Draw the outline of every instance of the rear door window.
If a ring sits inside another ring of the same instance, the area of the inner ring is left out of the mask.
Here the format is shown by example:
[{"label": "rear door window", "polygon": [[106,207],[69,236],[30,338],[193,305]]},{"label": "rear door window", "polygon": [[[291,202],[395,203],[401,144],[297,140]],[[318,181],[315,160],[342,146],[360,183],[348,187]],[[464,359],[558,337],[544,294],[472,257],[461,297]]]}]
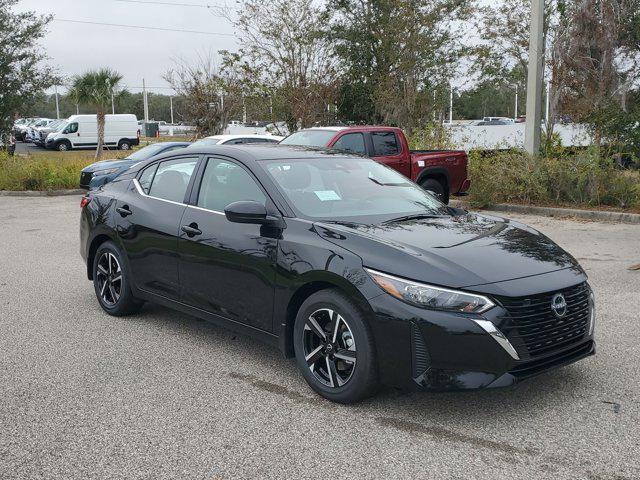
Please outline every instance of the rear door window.
[{"label": "rear door window", "polygon": [[364,137],[362,133],[349,133],[341,136],[335,143],[332,148],[341,150],[351,152],[362,155],[366,154],[366,150],[365,146]]},{"label": "rear door window", "polygon": [[400,154],[400,146],[395,133],[391,131],[373,132],[371,134],[374,152],[372,156],[392,156]]},{"label": "rear door window", "polygon": [[198,160],[195,156],[160,162],[151,184],[149,191],[149,195],[154,197],[179,203],[183,203],[188,186]]}]

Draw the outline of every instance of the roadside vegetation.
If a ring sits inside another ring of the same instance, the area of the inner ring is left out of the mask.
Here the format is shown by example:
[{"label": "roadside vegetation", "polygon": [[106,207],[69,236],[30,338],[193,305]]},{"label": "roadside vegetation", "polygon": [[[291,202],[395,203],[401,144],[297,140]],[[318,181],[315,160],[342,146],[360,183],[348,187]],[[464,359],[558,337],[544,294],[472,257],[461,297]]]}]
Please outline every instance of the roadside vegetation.
[{"label": "roadside vegetation", "polygon": [[[29,190],[46,191],[64,189],[74,189],[79,188],[79,181],[80,171],[88,165],[95,162],[95,151],[88,151],[61,152],[48,151],[24,156],[20,155],[10,156],[5,152],[0,152],[0,190],[22,191]],[[109,158],[122,158],[131,152],[117,152],[110,153]]]},{"label": "roadside vegetation", "polygon": [[619,168],[611,157],[604,157],[594,148],[575,152],[558,152],[545,156],[533,157],[520,150],[508,151],[484,156],[476,152],[471,152],[469,161],[470,175],[472,186],[468,200],[472,207],[482,208],[501,203],[512,203],[551,206],[563,206],[583,208],[614,208],[640,212],[640,171]]}]

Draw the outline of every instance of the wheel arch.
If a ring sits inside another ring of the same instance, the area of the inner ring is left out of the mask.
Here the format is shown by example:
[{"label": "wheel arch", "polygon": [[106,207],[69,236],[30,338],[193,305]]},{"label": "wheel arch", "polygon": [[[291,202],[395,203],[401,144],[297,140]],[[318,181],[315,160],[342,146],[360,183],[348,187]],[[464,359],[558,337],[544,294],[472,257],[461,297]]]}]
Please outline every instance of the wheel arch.
[{"label": "wheel arch", "polygon": [[448,191],[450,188],[450,176],[449,172],[446,168],[442,167],[430,167],[423,170],[419,175],[416,181],[419,184],[423,182],[428,179],[434,179],[439,181]]},{"label": "wheel arch", "polygon": [[93,238],[91,242],[87,251],[87,259],[86,263],[87,267],[87,276],[89,280],[93,280],[93,264],[96,252],[100,246],[104,243],[108,241],[113,241],[114,239],[110,236],[104,233],[100,233]]},{"label": "wheel arch", "polygon": [[280,349],[287,358],[294,357],[293,336],[294,326],[297,314],[304,301],[314,294],[323,290],[334,289],[339,291],[346,295],[355,302],[358,307],[364,312],[366,320],[370,318],[373,312],[369,303],[361,292],[352,284],[344,278],[326,271],[320,278],[311,278],[299,285],[290,297],[284,312],[284,321],[280,326]]}]

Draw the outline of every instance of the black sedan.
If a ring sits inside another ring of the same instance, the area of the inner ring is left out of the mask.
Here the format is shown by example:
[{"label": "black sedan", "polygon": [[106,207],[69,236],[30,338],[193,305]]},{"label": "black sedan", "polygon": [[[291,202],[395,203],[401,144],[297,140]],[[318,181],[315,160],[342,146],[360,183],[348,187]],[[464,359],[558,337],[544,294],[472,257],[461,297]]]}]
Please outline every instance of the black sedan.
[{"label": "black sedan", "polygon": [[553,368],[569,364],[594,353],[595,300],[583,270],[572,257],[545,236],[522,223],[447,207],[398,173],[374,161],[337,152],[309,151],[301,147],[248,145],[192,148],[172,152],[136,165],[99,190],[82,198],[81,251],[101,307],[112,316],[136,313],[145,301],[156,302],[276,344],[285,356],[294,356],[305,379],[317,393],[335,402],[354,402],[371,394],[380,383],[410,389],[466,389],[502,387]]}]

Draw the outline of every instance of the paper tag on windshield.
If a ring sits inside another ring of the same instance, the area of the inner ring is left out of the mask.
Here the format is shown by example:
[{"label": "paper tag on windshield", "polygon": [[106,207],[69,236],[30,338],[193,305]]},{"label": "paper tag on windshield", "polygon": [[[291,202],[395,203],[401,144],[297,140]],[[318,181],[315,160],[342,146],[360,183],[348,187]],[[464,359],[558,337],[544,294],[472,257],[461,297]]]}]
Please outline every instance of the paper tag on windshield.
[{"label": "paper tag on windshield", "polygon": [[328,190],[326,191],[316,191],[314,192],[319,199],[319,200],[324,201],[330,201],[341,200],[340,196],[334,191],[332,190]]}]

